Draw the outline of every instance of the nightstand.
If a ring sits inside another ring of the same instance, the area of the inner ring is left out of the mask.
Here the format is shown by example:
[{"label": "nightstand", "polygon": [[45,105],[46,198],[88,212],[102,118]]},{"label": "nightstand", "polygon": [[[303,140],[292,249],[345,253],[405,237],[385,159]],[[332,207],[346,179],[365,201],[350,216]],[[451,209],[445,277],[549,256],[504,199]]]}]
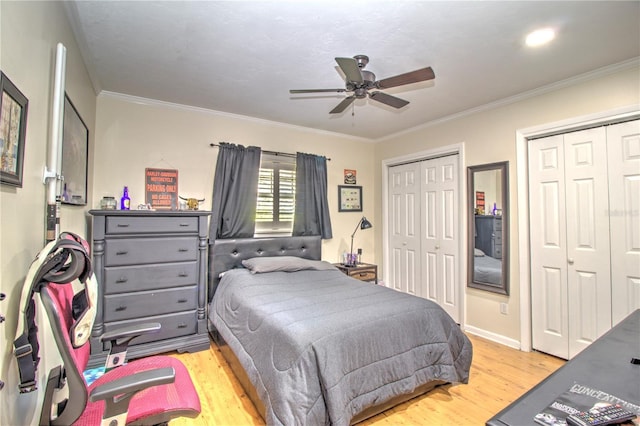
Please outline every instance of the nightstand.
[{"label": "nightstand", "polygon": [[337,267],[341,271],[347,275],[356,279],[363,281],[372,281],[376,284],[378,283],[377,272],[377,265],[373,264],[361,263],[351,266],[340,263],[334,263],[333,265]]}]

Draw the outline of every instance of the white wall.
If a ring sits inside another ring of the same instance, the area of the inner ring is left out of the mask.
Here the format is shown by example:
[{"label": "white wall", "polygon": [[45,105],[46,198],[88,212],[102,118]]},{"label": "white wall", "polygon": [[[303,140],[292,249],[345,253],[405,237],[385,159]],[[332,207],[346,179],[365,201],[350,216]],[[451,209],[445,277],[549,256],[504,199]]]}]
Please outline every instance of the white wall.
[{"label": "white wall", "polygon": [[[144,202],[144,170],[149,167],[178,169],[178,192],[182,197],[206,198],[200,209],[211,210],[211,204],[214,173],[218,150],[208,145],[224,141],[238,144],[259,146],[265,150],[294,153],[298,151],[326,156],[332,160],[328,162],[328,194],[333,232],[333,239],[323,241],[323,259],[336,263],[341,253],[349,249],[351,235],[361,216],[365,214],[375,225],[373,165],[373,144],[359,139],[228,114],[113,94],[99,95],[96,129],[96,159],[92,205],[96,209],[102,197],[111,195],[119,199],[126,184],[129,188],[132,207]],[[357,185],[363,186],[363,212],[338,212],[337,197],[337,186],[344,183],[344,169],[355,169],[357,173]],[[374,262],[374,233],[367,230],[356,233],[355,245],[363,248],[363,261]]]},{"label": "white wall", "polygon": [[[376,193],[380,193],[381,185],[387,185],[381,179],[381,165],[384,160],[457,143],[464,143],[465,165],[469,166],[502,161],[509,161],[510,250],[510,296],[503,296],[475,289],[465,289],[466,302],[465,327],[508,344],[520,345],[520,310],[518,250],[519,238],[517,226],[517,215],[529,212],[517,212],[518,196],[516,181],[516,130],[622,107],[640,104],[640,69],[636,60],[623,66],[613,68],[607,72],[595,73],[587,78],[576,79],[572,84],[559,85],[553,90],[545,90],[527,97],[522,96],[507,103],[465,114],[437,123],[433,123],[376,143],[375,169]],[[381,260],[381,229],[376,228],[376,251],[378,264]],[[385,215],[379,196],[376,200],[376,211],[379,218]],[[508,315],[500,314],[500,303],[508,303]],[[463,170],[463,180],[467,172]]]},{"label": "white wall", "polygon": [[[0,377],[6,384],[0,395],[0,424],[7,425],[28,424],[38,419],[40,406],[37,401],[44,386],[46,374],[53,364],[47,360],[42,361],[39,370],[39,391],[20,395],[17,391],[17,371],[13,360],[12,347],[17,321],[22,283],[32,260],[45,243],[45,187],[42,180],[47,156],[47,144],[50,137],[50,124],[56,44],[61,41],[67,48],[66,68],[67,72],[66,84],[67,92],[89,129],[89,165],[90,171],[94,130],[96,98],[60,2],[34,2],[0,1],[0,68],[29,100],[24,161],[23,185],[20,189],[0,184],[0,289],[8,298],[0,304],[0,313],[6,317],[6,322],[0,325]],[[61,227],[84,236],[86,232],[84,207],[65,207],[61,208]],[[42,342],[41,353],[55,353],[53,341],[45,338]],[[89,173],[89,195],[92,181]]]}]

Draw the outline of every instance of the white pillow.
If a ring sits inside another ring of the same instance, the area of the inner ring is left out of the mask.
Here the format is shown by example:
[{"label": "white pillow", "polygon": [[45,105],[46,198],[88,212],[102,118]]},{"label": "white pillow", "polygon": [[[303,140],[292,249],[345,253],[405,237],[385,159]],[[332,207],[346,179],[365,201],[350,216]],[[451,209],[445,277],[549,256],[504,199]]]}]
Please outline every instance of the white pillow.
[{"label": "white pillow", "polygon": [[477,257],[484,257],[485,255],[485,254],[482,250],[475,248],[474,251],[474,256]]},{"label": "white pillow", "polygon": [[256,257],[248,259],[242,261],[243,266],[251,271],[251,273],[260,273],[280,271],[287,272],[293,272],[303,270],[327,270],[336,269],[333,265],[326,261],[312,260],[291,256],[278,256],[274,257]]}]

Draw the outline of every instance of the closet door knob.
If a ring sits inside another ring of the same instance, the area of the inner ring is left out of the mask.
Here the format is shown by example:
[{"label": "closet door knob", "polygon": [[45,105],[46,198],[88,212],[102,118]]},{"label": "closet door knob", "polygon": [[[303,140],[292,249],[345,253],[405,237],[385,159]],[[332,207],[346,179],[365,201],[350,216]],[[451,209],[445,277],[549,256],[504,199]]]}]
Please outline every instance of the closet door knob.
[{"label": "closet door knob", "polygon": [[569,265],[573,265],[574,263],[574,259],[572,258],[568,258],[567,262],[568,262]]}]

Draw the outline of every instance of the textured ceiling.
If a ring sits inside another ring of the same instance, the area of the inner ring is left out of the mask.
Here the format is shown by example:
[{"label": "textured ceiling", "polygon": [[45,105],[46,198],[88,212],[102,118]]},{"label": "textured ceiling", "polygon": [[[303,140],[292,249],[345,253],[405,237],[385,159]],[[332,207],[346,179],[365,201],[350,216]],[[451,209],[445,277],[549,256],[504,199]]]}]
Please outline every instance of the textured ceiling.
[{"label": "textured ceiling", "polygon": [[[376,140],[401,131],[608,66],[637,61],[640,54],[640,1],[595,1],[545,2],[533,1],[340,1],[76,1],[64,3],[96,89],[258,118]],[[345,93],[290,95],[288,89],[342,88],[345,84],[333,58],[367,54],[371,60],[366,68],[380,79],[431,65],[436,75],[436,80],[385,90],[411,103],[399,111],[368,99],[358,100],[341,115],[328,114],[344,97]],[[534,50],[523,45],[527,32],[542,26],[551,26],[559,33],[551,44]]]}]

